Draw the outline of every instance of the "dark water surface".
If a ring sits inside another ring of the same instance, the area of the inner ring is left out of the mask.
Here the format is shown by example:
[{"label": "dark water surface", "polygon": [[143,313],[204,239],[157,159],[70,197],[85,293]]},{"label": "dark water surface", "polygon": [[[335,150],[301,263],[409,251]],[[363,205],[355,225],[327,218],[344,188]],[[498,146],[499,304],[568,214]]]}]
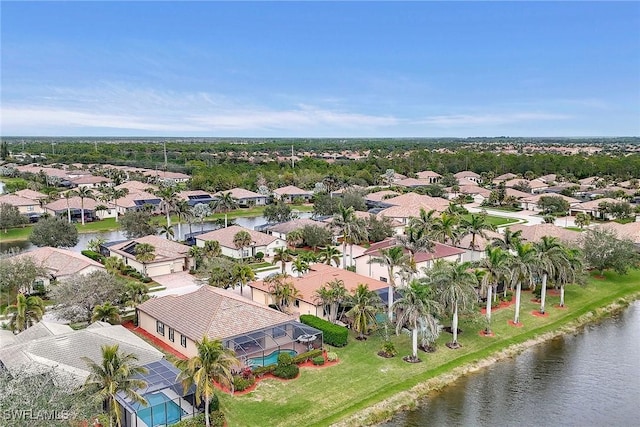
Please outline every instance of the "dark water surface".
[{"label": "dark water surface", "polygon": [[512,360],[502,361],[481,372],[463,378],[421,402],[417,409],[400,414],[385,426],[389,427],[432,426],[640,426],[640,301],[637,301],[621,314],[595,325],[590,325],[577,334],[558,338],[529,349]]}]

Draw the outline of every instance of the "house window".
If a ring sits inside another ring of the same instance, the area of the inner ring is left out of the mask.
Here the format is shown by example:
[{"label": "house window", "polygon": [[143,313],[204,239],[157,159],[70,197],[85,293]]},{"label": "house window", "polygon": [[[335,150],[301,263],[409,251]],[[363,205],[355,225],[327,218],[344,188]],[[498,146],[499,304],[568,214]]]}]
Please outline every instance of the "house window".
[{"label": "house window", "polygon": [[296,299],[294,303],[295,308],[296,307],[300,307],[300,300]]},{"label": "house window", "polygon": [[386,277],[380,277],[380,278],[379,280],[385,283],[387,283],[387,281],[388,281]]},{"label": "house window", "polygon": [[164,336],[165,333],[164,328],[165,325],[161,322],[160,321],[156,321],[156,329],[158,334]]},{"label": "house window", "polygon": [[172,342],[174,342],[174,329],[170,328],[169,329],[169,340]]},{"label": "house window", "polygon": [[186,348],[187,346],[186,336],[185,336],[181,334],[180,341],[182,347]]},{"label": "house window", "polygon": [[34,210],[34,206],[28,206],[27,209],[28,212],[33,212]]}]

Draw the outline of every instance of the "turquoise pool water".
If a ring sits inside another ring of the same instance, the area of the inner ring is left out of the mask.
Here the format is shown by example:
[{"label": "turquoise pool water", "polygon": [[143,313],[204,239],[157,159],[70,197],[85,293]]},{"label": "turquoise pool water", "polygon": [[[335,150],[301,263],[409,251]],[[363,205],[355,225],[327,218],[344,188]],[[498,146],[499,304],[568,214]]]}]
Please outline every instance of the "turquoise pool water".
[{"label": "turquoise pool water", "polygon": [[169,425],[180,421],[182,416],[187,414],[183,411],[178,404],[173,401],[163,393],[159,392],[157,393],[149,393],[142,396],[148,401],[148,406],[140,408],[137,412],[137,416],[149,427]]},{"label": "turquoise pool water", "polygon": [[264,357],[260,357],[252,358],[248,359],[247,364],[249,366],[267,366],[273,364],[277,364],[277,358],[280,353],[287,353],[295,357],[298,353],[294,350],[277,350]]}]

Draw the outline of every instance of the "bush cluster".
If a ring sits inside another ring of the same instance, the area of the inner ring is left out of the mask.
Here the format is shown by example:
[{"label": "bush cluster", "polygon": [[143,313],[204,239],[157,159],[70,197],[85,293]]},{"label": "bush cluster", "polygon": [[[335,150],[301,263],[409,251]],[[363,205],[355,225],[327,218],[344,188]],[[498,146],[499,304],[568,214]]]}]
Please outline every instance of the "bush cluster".
[{"label": "bush cluster", "polygon": [[336,361],[338,358],[337,353],[333,352],[328,352],[327,355],[327,360],[330,362]]},{"label": "bush cluster", "polygon": [[299,371],[299,367],[293,363],[293,359],[291,355],[287,353],[280,353],[278,356],[278,366],[274,369],[273,374],[277,377],[285,379],[290,379],[294,378],[298,375]]},{"label": "bush cluster", "polygon": [[246,378],[241,375],[234,375],[233,380],[234,390],[240,392],[245,390],[249,388],[255,384],[255,377],[253,376],[248,377],[250,378]]},{"label": "bush cluster", "polygon": [[309,351],[298,355],[293,358],[293,363],[298,364],[298,363],[302,363],[317,356],[322,355],[323,350],[321,349],[316,349]]},{"label": "bush cluster", "polygon": [[324,356],[317,356],[312,359],[312,363],[317,366],[324,365],[325,361]]},{"label": "bush cluster", "polygon": [[300,320],[302,323],[320,330],[323,332],[324,343],[337,347],[344,347],[347,343],[348,332],[347,328],[332,323],[313,315],[301,315]]},{"label": "bush cluster", "polygon": [[254,375],[260,377],[268,373],[271,373],[276,369],[277,365],[275,364],[270,364],[272,365],[261,366],[255,367],[252,371]]},{"label": "bush cluster", "polygon": [[83,250],[82,249],[81,254],[95,261],[102,263],[104,263],[104,259],[105,257],[99,253],[89,250]]}]

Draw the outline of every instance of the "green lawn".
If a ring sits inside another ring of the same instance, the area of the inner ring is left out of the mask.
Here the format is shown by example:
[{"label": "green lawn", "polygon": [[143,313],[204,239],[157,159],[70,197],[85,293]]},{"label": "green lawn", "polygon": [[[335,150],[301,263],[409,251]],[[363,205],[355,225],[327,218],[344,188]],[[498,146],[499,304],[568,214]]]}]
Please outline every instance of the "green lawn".
[{"label": "green lawn", "polygon": [[372,336],[365,342],[357,342],[352,336],[347,347],[335,349],[340,359],[340,364],[325,368],[303,368],[299,378],[291,381],[266,380],[260,383],[256,390],[244,396],[220,396],[221,406],[225,412],[230,426],[290,426],[309,425],[326,426],[418,384],[461,365],[479,360],[509,345],[523,342],[538,335],[558,328],[564,324],[632,293],[640,293],[640,270],[624,276],[607,273],[605,281],[592,279],[586,287],[568,286],[566,292],[566,309],[555,309],[559,296],[548,296],[548,318],[535,317],[530,313],[539,306],[531,302],[531,292],[523,292],[521,314],[522,328],[514,328],[506,323],[513,317],[513,306],[494,312],[492,327],[497,336],[491,338],[480,337],[478,332],[483,326],[469,317],[462,319],[460,327],[463,331],[459,338],[462,348],[457,350],[448,349],[444,344],[452,338],[450,334],[444,332],[437,342],[437,351],[432,354],[420,353],[423,363],[409,365],[400,358],[410,353],[410,337],[406,335],[397,336],[393,335],[392,339],[399,351],[399,355],[391,359],[384,359],[377,356],[382,340],[381,336]]},{"label": "green lawn", "polygon": [[[510,218],[498,216],[490,215],[486,215],[485,220],[486,218],[487,224],[488,223],[496,227],[497,227],[508,224],[515,223],[519,222],[519,220],[514,218]],[[463,215],[463,218],[469,220],[471,216],[471,214],[466,214],[468,215]]]}]

